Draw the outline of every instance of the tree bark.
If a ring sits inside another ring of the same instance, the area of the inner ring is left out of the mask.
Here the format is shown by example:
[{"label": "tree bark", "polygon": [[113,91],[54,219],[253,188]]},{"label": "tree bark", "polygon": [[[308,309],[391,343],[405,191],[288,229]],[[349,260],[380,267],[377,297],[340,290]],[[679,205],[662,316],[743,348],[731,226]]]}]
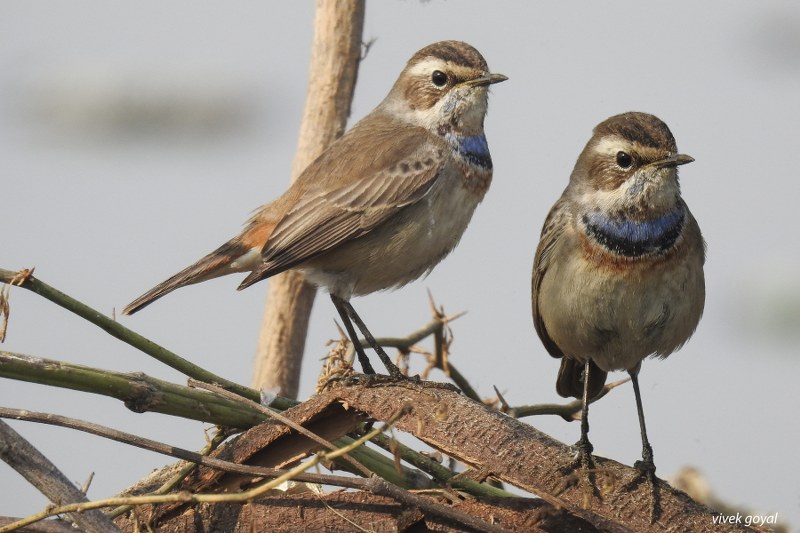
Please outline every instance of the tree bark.
[{"label": "tree bark", "polygon": [[[277,495],[246,504],[219,504],[194,507],[157,528],[160,533],[190,533],[208,531],[202,524],[213,524],[217,531],[228,531],[234,533],[249,533],[253,531],[272,531],[286,533],[302,533],[320,531],[339,533],[424,531],[439,532],[466,532],[475,533],[475,529],[454,524],[402,504],[392,499],[364,492],[336,492],[324,494],[306,493]],[[502,524],[505,530],[528,533],[552,533],[556,531],[579,531],[585,533],[595,533],[602,531],[563,510],[555,509],[541,500],[525,498],[495,498],[484,500],[464,500],[455,502],[452,507],[468,515],[482,518],[492,523]],[[126,532],[135,532],[133,521],[128,517],[117,520]]]},{"label": "tree bark", "polygon": [[[573,449],[528,425],[471,400],[449,388],[403,383],[348,386],[326,391],[283,413],[288,417],[330,440],[349,432],[366,417],[382,420],[392,419],[403,405],[411,406],[410,413],[398,419],[394,429],[410,433],[418,439],[475,470],[462,475],[493,476],[539,498],[499,498],[482,496],[460,501],[449,482],[442,492],[426,491],[438,503],[512,531],[558,531],[653,532],[686,531],[715,533],[757,531],[737,524],[714,523],[715,512],[661,480],[657,481],[661,512],[657,523],[649,523],[650,497],[645,483],[629,484],[639,474],[637,469],[595,455],[594,490],[588,495],[573,473],[563,473],[562,468],[573,461]],[[153,521],[160,531],[199,531],[186,524],[211,524],[230,531],[262,530],[307,531],[303,518],[330,525],[326,531],[393,530],[413,530],[412,523],[434,530],[443,523],[442,514],[393,498],[387,501],[386,494],[366,488],[343,501],[334,492],[322,495],[278,494],[249,503],[220,506],[183,503],[138,511],[140,519]],[[251,465],[284,467],[320,448],[318,444],[278,423],[270,421],[253,428],[211,455]],[[257,478],[201,467],[193,478],[185,481],[181,489],[193,493],[227,492],[251,485]],[[449,531],[475,530],[452,521],[443,526]],[[116,523],[131,532],[130,523],[123,518]],[[450,503],[442,503],[441,495],[450,493]]]},{"label": "tree bark", "polygon": [[[349,114],[359,64],[365,7],[364,0],[317,0],[308,91],[292,173],[292,181],[332,142],[344,132]],[[254,367],[253,386],[260,389],[264,388],[286,397],[297,398],[300,372],[309,319],[316,291],[298,272],[290,271],[270,279]]]}]

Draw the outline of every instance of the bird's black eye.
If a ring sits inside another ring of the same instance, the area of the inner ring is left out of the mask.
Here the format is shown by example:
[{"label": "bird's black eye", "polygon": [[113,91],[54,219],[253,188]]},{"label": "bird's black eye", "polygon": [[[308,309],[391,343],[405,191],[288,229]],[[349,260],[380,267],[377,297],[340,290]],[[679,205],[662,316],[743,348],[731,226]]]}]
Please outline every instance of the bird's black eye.
[{"label": "bird's black eye", "polygon": [[633,160],[632,156],[627,153],[623,151],[619,151],[616,155],[616,162],[619,167],[623,169],[628,169],[633,164]]},{"label": "bird's black eye", "polygon": [[431,76],[431,80],[434,85],[438,87],[442,87],[446,85],[448,80],[447,75],[443,72],[439,70],[435,70]]}]

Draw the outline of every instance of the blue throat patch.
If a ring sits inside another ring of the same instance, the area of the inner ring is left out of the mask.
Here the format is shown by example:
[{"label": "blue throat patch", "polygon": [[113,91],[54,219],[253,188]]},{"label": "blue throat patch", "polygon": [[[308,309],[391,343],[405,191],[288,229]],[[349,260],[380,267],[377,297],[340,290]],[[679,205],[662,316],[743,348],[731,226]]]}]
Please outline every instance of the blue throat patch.
[{"label": "blue throat patch", "polygon": [[486,138],[483,132],[479,135],[467,137],[450,132],[447,132],[446,138],[461,156],[469,163],[488,170],[493,168],[493,166]]},{"label": "blue throat patch", "polygon": [[635,221],[624,218],[611,218],[598,211],[585,214],[582,219],[587,229],[587,233],[600,244],[615,253],[629,257],[637,257],[642,255],[662,252],[670,248],[678,238],[683,228],[686,216],[684,207],[680,205],[674,209],[658,218],[641,221]]}]

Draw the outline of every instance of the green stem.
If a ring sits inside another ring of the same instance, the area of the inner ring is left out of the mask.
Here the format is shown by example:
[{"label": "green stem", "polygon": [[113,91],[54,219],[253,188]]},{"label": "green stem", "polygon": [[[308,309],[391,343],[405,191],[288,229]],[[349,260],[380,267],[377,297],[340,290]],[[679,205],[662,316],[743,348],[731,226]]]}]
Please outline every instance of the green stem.
[{"label": "green stem", "polygon": [[[0,351],[0,377],[76,390],[115,398],[123,401],[128,408],[136,412],[150,411],[220,425],[245,429],[256,425],[266,419],[265,415],[254,411],[240,403],[209,393],[157,379],[141,373],[131,374],[114,372],[42,358]],[[406,488],[418,488],[418,473],[404,466],[399,472],[391,459],[373,449],[363,446],[352,452],[351,456],[377,475],[399,486]],[[353,442],[353,438],[343,437],[332,442],[338,447],[347,446]],[[337,465],[350,471],[349,465],[345,462]]]},{"label": "green stem", "polygon": [[139,413],[149,411],[221,425],[246,429],[263,421],[265,417],[233,401],[205,392],[154,378],[141,373],[129,374],[109,371],[53,360],[0,351],[0,377],[53,386],[112,397],[124,402],[129,409]]},{"label": "green stem", "polygon": [[[112,336],[128,344],[172,368],[199,381],[218,384],[226,389],[255,401],[261,400],[259,392],[216,375],[198,366],[122,325],[111,318],[37,279],[31,275],[26,278],[19,286],[35,293],[94,324],[102,329]],[[0,282],[10,283],[18,273],[0,268]]]}]

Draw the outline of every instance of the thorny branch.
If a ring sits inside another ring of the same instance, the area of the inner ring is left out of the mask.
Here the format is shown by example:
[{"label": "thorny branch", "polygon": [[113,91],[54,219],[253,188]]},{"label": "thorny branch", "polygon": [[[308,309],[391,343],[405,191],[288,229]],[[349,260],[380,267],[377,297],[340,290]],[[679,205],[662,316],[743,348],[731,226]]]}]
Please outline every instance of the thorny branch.
[{"label": "thorny branch", "polygon": [[[520,418],[538,415],[556,415],[560,416],[569,422],[579,420],[582,406],[581,400],[576,400],[563,404],[558,404],[552,403],[509,407],[505,405],[500,410],[505,413],[514,418]],[[613,389],[630,381],[630,377],[613,382],[608,383],[603,387],[600,393],[589,401],[590,405],[606,395]],[[504,399],[501,403],[505,404]]]}]

